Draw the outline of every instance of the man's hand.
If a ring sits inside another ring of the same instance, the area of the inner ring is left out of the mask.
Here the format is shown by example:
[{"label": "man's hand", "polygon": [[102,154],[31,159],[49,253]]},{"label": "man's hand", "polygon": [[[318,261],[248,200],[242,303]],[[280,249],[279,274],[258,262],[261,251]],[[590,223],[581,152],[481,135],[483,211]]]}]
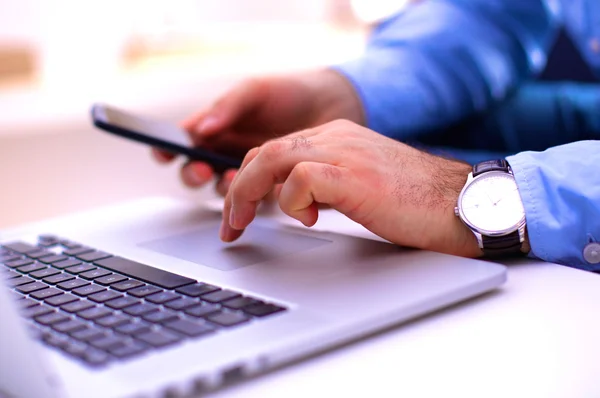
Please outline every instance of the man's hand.
[{"label": "man's hand", "polygon": [[[182,122],[182,127],[189,132],[195,144],[211,149],[226,155],[242,158],[249,149],[262,145],[266,141],[297,131],[317,126],[336,119],[342,118],[361,123],[363,118],[361,106],[354,90],[348,81],[335,71],[326,69],[308,73],[278,77],[270,77],[247,80],[238,85],[220,99],[209,109],[204,109]],[[213,178],[213,171],[207,163],[195,162],[184,166],[181,172],[183,182],[190,187],[200,187]],[[217,190],[224,195],[235,174],[234,170],[227,171],[217,186]],[[162,162],[169,161],[174,157],[167,153],[154,150],[155,157]]]},{"label": "man's hand", "polygon": [[430,155],[376,133],[349,121],[341,120],[272,140],[251,150],[247,155],[226,196],[220,239],[229,242],[238,238],[255,217],[258,203],[278,184],[283,184],[278,200],[283,212],[309,226],[314,225],[318,217],[318,204],[326,204],[339,211],[381,237],[400,245],[471,257],[481,256],[474,234],[454,215],[453,210],[471,167],[465,164]]}]

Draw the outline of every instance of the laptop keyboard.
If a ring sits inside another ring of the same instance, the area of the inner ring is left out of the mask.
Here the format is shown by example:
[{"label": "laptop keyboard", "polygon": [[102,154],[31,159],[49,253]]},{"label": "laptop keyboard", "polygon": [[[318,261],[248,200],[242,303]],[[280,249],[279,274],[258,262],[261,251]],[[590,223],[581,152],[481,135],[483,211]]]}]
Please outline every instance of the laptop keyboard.
[{"label": "laptop keyboard", "polygon": [[287,309],[281,306],[169,272],[49,235],[41,235],[36,246],[19,241],[0,245],[0,278],[4,279],[18,302],[23,315],[31,320],[31,330],[45,343],[83,361],[90,366],[103,366],[115,361],[129,358],[191,339],[203,338],[239,325],[247,324]]}]

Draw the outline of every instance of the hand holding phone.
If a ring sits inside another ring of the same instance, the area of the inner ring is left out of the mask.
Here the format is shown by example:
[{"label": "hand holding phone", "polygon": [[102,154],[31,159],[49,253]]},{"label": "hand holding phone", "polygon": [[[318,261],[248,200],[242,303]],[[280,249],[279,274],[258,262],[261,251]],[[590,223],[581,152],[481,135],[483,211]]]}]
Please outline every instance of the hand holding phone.
[{"label": "hand holding phone", "polygon": [[174,154],[181,154],[193,161],[201,161],[210,165],[216,172],[220,173],[230,168],[240,168],[242,160],[222,155],[193,145],[189,133],[174,124],[137,115],[103,104],[94,104],[91,111],[93,123],[98,128],[116,135],[150,145]]}]

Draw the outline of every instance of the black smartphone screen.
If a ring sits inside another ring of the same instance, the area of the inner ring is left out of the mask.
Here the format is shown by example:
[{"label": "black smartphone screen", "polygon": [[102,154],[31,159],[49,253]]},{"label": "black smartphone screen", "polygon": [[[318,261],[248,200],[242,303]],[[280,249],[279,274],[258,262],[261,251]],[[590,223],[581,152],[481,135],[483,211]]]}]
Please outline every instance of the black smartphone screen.
[{"label": "black smartphone screen", "polygon": [[117,135],[151,145],[176,154],[182,154],[193,160],[197,160],[207,162],[217,171],[221,172],[228,168],[240,168],[241,160],[232,158],[194,146],[187,132],[175,124],[140,116],[109,106],[101,104],[95,104],[92,109],[92,116],[94,124],[99,128]]}]

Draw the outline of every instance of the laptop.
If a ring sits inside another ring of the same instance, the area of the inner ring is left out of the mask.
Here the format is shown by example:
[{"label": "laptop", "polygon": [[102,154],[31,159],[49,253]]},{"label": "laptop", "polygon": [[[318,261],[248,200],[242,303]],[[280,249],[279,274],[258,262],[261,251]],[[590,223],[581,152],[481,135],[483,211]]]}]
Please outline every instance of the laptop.
[{"label": "laptop", "polygon": [[291,226],[267,215],[258,217],[237,243],[225,244],[217,239],[221,213],[175,199],[151,198],[32,224],[0,233],[0,276],[7,286],[0,288],[1,339],[0,344],[0,397],[172,397],[201,395],[370,334],[499,287],[507,279],[504,265],[423,251],[402,249],[386,242]]}]

